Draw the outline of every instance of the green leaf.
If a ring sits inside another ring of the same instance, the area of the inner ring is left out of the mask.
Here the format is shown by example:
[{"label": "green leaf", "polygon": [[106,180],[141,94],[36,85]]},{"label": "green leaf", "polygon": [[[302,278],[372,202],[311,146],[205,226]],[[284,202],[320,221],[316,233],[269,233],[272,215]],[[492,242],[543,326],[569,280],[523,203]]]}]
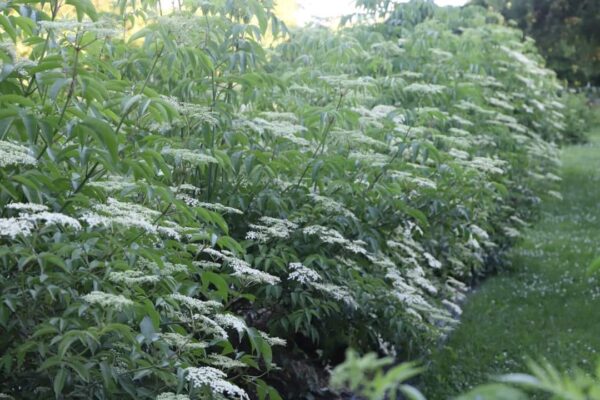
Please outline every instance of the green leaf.
[{"label": "green leaf", "polygon": [[67,375],[67,372],[65,368],[61,368],[54,378],[53,387],[56,399],[60,398],[63,390]]},{"label": "green leaf", "polygon": [[145,316],[142,320],[140,324],[140,330],[142,334],[148,343],[150,343],[154,341],[158,338],[158,335],[154,327],[152,320],[149,316]]}]

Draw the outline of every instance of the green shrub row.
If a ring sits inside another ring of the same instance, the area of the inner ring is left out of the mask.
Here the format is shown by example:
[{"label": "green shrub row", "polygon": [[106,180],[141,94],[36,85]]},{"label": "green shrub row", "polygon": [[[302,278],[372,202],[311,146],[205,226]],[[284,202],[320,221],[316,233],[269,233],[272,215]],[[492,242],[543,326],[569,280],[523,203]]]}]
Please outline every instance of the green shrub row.
[{"label": "green shrub row", "polygon": [[464,294],[473,280],[498,263],[504,249],[516,240],[542,198],[554,194],[557,146],[566,130],[577,137],[564,115],[567,95],[550,70],[544,69],[531,41],[503,25],[500,17],[477,8],[439,9],[424,1],[397,7],[393,23],[361,23],[335,32],[316,27],[291,32],[273,15],[271,0],[181,1],[168,8],[159,2],[118,0],[111,12],[97,12],[90,0],[14,0],[0,4],[0,288],[0,392],[15,398],[122,398],[157,399],[281,398],[269,384],[294,374],[286,359],[335,363],[349,346],[405,358],[424,354],[457,323]]}]

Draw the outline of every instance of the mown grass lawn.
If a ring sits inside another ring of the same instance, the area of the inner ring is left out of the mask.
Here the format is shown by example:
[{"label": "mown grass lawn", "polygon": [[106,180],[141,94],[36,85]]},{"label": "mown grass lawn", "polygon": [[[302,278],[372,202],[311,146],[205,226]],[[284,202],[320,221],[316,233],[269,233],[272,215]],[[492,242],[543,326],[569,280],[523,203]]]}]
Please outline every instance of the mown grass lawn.
[{"label": "mown grass lawn", "polygon": [[594,368],[600,352],[600,275],[589,275],[588,267],[593,259],[600,255],[600,128],[591,134],[590,144],[565,148],[563,152],[562,181],[561,191],[564,201],[547,200],[540,220],[523,233],[522,241],[512,251],[510,269],[486,281],[471,295],[464,309],[461,323],[445,345],[432,355],[422,382],[422,389],[429,399],[445,399],[472,386],[490,381],[490,376],[510,372],[525,372],[527,359],[539,360],[546,359],[561,370]]}]

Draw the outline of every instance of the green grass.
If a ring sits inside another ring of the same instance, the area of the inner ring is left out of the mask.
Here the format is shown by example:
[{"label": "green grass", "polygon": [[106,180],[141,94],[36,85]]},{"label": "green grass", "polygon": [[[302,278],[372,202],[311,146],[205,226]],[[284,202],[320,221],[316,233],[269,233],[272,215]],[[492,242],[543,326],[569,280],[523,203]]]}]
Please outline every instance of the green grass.
[{"label": "green grass", "polygon": [[524,233],[522,241],[514,248],[510,257],[512,269],[489,279],[472,294],[465,306],[461,323],[442,348],[433,353],[422,381],[422,390],[430,400],[446,399],[475,385],[490,381],[490,376],[511,372],[525,372],[528,357],[534,360],[546,359],[565,372],[573,368],[592,369],[600,355],[600,275],[590,276],[587,270],[593,259],[600,255],[600,128],[591,136],[593,141],[589,145],[568,147],[563,152],[562,180],[561,191],[564,201],[549,201],[544,204],[541,220]]}]

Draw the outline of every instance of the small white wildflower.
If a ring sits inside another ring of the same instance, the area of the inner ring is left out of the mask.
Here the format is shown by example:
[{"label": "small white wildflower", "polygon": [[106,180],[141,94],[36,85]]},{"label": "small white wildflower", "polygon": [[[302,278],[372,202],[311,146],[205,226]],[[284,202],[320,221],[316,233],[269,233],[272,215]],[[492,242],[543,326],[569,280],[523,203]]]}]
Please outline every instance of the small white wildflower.
[{"label": "small white wildflower", "polygon": [[222,371],[212,367],[189,367],[185,369],[186,374],[186,378],[195,388],[202,388],[206,387],[210,388],[213,393],[219,394],[225,396],[229,396],[243,400],[244,399],[249,399],[249,397],[245,391],[239,387],[226,380],[227,375]]},{"label": "small white wildflower", "polygon": [[116,295],[99,291],[93,291],[81,297],[83,300],[91,304],[97,304],[103,307],[113,308],[120,311],[125,307],[134,305],[133,301],[121,295]]}]

